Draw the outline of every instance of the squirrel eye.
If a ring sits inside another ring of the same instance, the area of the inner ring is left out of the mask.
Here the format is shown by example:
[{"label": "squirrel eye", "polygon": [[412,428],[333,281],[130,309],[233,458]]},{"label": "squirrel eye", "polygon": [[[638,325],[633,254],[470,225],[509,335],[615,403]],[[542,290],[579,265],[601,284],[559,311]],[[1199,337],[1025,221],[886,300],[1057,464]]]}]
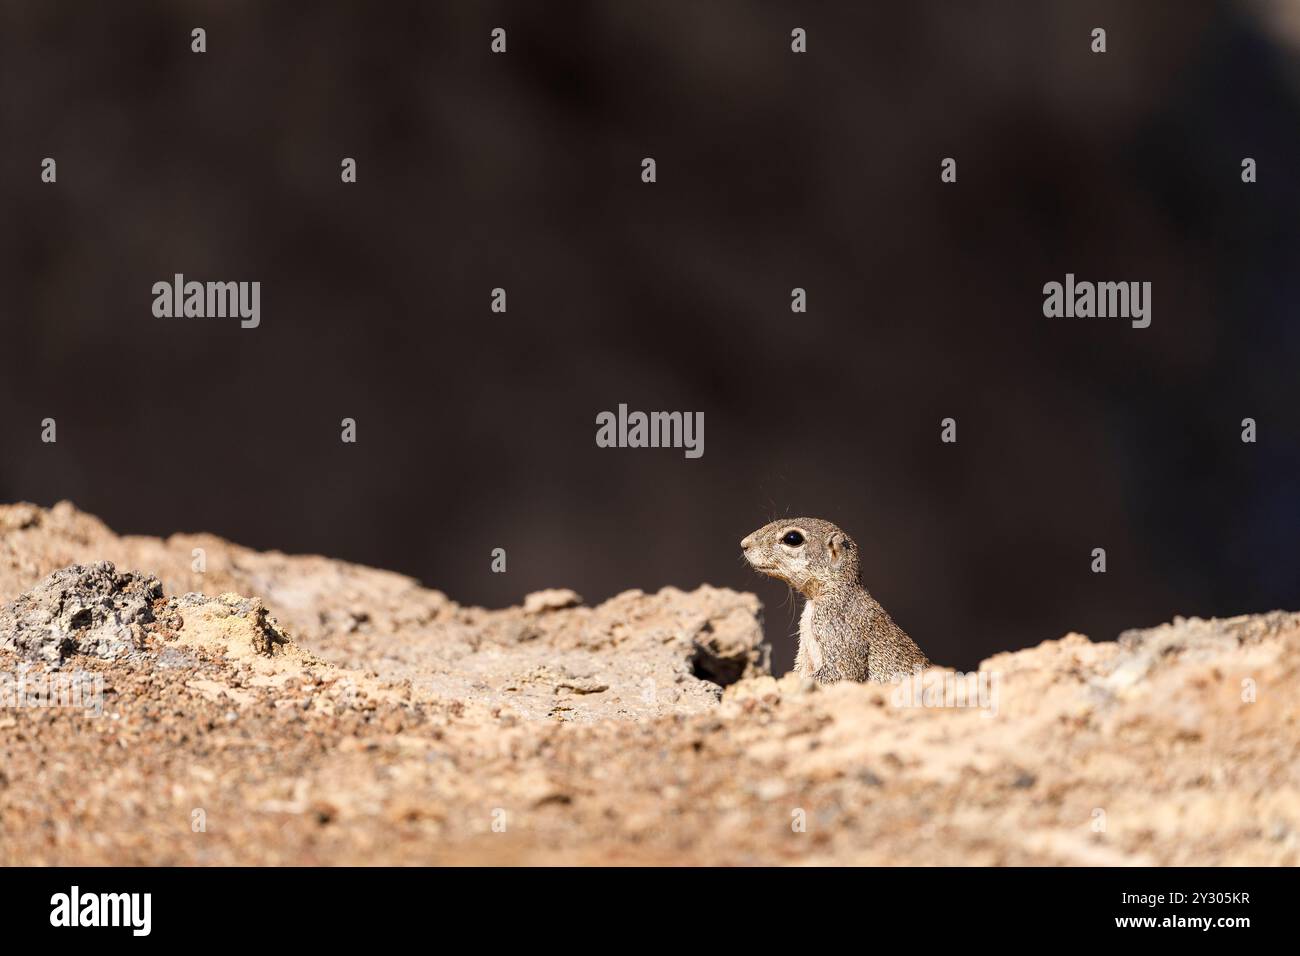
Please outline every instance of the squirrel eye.
[{"label": "squirrel eye", "polygon": [[800,545],[805,541],[803,537],[798,531],[792,530],[786,533],[781,539],[783,543],[794,548]]}]

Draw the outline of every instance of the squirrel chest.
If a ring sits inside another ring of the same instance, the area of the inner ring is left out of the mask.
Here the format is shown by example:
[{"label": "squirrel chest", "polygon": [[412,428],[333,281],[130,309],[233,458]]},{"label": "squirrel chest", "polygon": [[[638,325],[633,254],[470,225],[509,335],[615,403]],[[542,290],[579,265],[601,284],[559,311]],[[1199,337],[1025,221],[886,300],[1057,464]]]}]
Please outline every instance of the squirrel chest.
[{"label": "squirrel chest", "polygon": [[814,602],[810,599],[805,602],[799,625],[800,650],[809,669],[809,673],[814,673],[822,667],[824,662],[821,650],[813,631],[813,618],[815,611]]}]

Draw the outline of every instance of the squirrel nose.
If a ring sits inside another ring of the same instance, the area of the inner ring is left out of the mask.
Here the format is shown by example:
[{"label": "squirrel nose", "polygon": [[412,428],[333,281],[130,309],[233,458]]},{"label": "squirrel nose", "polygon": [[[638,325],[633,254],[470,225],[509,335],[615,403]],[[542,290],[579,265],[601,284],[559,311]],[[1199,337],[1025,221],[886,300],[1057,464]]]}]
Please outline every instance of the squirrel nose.
[{"label": "squirrel nose", "polygon": [[753,543],[753,535],[748,535],[741,540],[740,544],[743,550],[747,550]]}]

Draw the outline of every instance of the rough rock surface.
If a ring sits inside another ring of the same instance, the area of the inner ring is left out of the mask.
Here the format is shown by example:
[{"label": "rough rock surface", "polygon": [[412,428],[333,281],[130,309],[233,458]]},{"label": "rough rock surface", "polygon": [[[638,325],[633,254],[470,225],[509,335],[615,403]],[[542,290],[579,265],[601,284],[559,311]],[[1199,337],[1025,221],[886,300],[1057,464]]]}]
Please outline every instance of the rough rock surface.
[{"label": "rough rock surface", "polygon": [[494,611],[462,606],[404,576],[320,557],[253,552],[209,535],[174,535],[167,539],[115,535],[96,519],[62,502],[48,511],[31,505],[0,506],[0,601],[10,600],[63,566],[104,561],[158,576],[167,594],[228,592],[261,598],[293,635],[297,644],[340,665],[376,672],[394,681],[411,680],[421,689],[444,698],[507,705],[523,716],[586,720],[609,717],[638,718],[714,708],[726,683],[769,671],[755,596],[705,586],[690,594],[669,587],[651,596],[632,589],[592,609],[570,590],[552,590],[526,596],[523,607]]},{"label": "rough rock surface", "polygon": [[162,595],[161,583],[154,577],[132,573],[118,574],[111,563],[103,562],[89,566],[74,566],[59,570],[0,612],[0,632],[23,657],[57,666],[77,653],[110,659],[124,655],[137,647],[145,627],[154,622],[153,605]]},{"label": "rough rock surface", "polygon": [[[462,607],[404,577],[321,558],[257,553],[206,535],[119,538],[94,518],[62,504],[0,506],[0,760],[0,864],[542,863],[1297,864],[1300,856],[1300,614],[1278,612],[1219,621],[1182,620],[1099,644],[1077,635],[991,658],[964,682],[940,667],[898,686],[811,686],[794,677],[768,677],[755,597],[723,590],[628,592],[593,608],[568,591],[542,592],[503,612]],[[72,678],[98,688],[99,715],[52,692]]]}]

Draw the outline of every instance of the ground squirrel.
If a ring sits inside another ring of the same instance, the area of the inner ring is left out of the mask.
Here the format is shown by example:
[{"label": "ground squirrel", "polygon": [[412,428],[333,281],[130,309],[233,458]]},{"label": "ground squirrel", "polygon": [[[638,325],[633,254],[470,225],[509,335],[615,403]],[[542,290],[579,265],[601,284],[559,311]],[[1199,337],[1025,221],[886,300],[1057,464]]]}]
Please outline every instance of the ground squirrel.
[{"label": "ground squirrel", "polygon": [[788,583],[806,598],[799,628],[799,645],[794,670],[824,684],[844,680],[885,682],[929,666],[926,656],[861,584],[858,550],[853,540],[834,524],[821,519],[799,518],[771,522],[740,541],[746,561],[756,570]]}]

